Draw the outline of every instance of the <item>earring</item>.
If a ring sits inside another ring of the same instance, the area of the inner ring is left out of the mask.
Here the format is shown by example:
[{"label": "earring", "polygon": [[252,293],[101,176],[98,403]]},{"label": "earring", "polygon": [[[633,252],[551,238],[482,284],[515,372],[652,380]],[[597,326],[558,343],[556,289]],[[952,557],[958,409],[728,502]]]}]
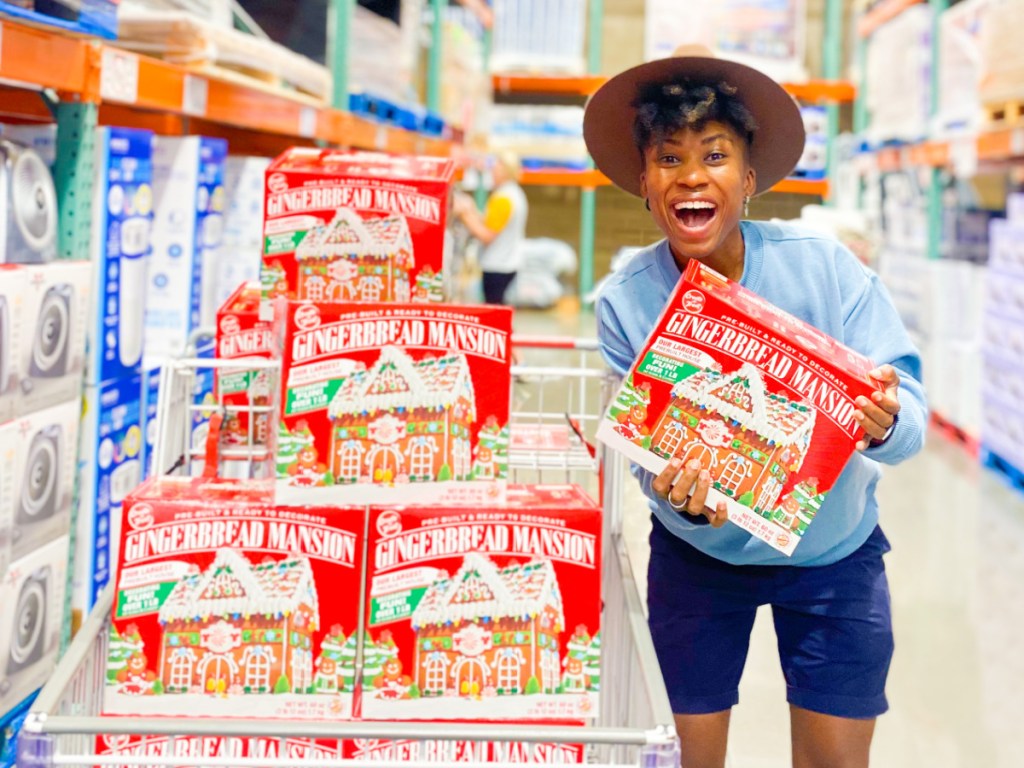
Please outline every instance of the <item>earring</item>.
[{"label": "earring", "polygon": [[744,217],[749,217],[749,211],[750,195],[744,197]]},{"label": "earring", "polygon": [[645,198],[645,207],[647,211],[650,211],[651,209],[649,202],[649,201],[650,200]]}]

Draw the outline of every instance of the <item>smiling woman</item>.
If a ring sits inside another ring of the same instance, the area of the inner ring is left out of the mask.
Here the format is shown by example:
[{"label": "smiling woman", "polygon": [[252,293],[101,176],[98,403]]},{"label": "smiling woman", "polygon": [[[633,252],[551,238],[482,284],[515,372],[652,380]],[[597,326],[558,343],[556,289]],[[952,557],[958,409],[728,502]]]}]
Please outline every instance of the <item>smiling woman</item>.
[{"label": "smiling woman", "polygon": [[788,560],[737,526],[725,526],[727,509],[704,506],[715,467],[697,445],[680,443],[666,470],[658,476],[634,469],[654,516],[649,571],[649,623],[679,729],[683,766],[724,766],[730,709],[738,700],[738,687],[757,606],[769,604],[773,609],[792,720],[794,766],[866,766],[875,717],[886,710],[885,683],[893,647],[883,556],[889,546],[879,526],[874,489],[879,476],[878,463],[899,463],[922,446],[926,415],[918,357],[881,282],[838,242],[790,226],[743,220],[747,202],[790,173],[802,153],[805,137],[798,107],[776,82],[749,67],[713,57],[708,50],[691,48],[674,57],[642,64],[609,80],[587,104],[583,136],[598,168],[622,189],[643,198],[665,239],[643,250],[603,288],[596,307],[602,353],[613,368],[624,375],[645,343],[689,259],[696,259],[882,365],[870,374],[882,385],[872,401],[860,397],[852,417],[867,435],[818,512],[815,526]]}]

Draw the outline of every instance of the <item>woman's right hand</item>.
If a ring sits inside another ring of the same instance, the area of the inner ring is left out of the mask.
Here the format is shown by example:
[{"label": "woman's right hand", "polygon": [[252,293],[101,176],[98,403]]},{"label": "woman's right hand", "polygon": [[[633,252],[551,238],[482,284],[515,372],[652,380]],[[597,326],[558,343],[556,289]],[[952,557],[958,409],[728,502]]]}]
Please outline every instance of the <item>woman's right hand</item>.
[{"label": "woman's right hand", "polygon": [[672,509],[694,516],[705,516],[712,527],[719,528],[728,521],[727,505],[725,501],[719,501],[714,509],[706,506],[707,496],[711,486],[711,476],[709,471],[703,468],[697,459],[691,460],[683,469],[682,458],[674,457],[669,461],[664,470],[652,480],[652,490],[661,498],[667,501]]}]

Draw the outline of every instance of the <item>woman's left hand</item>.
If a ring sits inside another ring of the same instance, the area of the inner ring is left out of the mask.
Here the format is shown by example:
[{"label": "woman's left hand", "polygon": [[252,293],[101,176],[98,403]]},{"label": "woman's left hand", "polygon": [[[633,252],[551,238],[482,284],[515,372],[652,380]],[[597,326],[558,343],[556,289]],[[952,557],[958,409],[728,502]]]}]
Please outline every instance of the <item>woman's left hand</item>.
[{"label": "woman's left hand", "polygon": [[872,393],[871,399],[861,396],[855,401],[859,409],[853,415],[866,434],[857,444],[856,449],[862,451],[884,440],[895,422],[896,416],[900,410],[898,395],[900,379],[892,365],[884,365],[868,374],[884,386],[884,390]]}]

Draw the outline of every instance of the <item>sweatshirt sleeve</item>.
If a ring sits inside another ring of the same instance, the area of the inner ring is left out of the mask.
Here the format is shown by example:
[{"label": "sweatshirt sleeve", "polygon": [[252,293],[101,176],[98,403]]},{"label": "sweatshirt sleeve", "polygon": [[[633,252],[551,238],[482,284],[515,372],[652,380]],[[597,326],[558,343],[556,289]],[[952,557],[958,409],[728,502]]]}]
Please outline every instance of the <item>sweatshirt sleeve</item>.
[{"label": "sweatshirt sleeve", "polygon": [[627,338],[626,332],[609,299],[602,295],[598,299],[596,306],[597,334],[601,354],[612,370],[620,377],[624,377],[634,362],[637,351],[633,349]]},{"label": "sweatshirt sleeve", "polygon": [[844,323],[845,342],[848,346],[866,355],[878,366],[890,363],[900,377],[898,396],[901,408],[896,425],[884,443],[864,451],[864,456],[885,464],[897,464],[919,452],[923,448],[928,421],[928,409],[922,379],[920,355],[910,339],[886,289],[875,273],[865,270],[865,283],[846,312]]}]

